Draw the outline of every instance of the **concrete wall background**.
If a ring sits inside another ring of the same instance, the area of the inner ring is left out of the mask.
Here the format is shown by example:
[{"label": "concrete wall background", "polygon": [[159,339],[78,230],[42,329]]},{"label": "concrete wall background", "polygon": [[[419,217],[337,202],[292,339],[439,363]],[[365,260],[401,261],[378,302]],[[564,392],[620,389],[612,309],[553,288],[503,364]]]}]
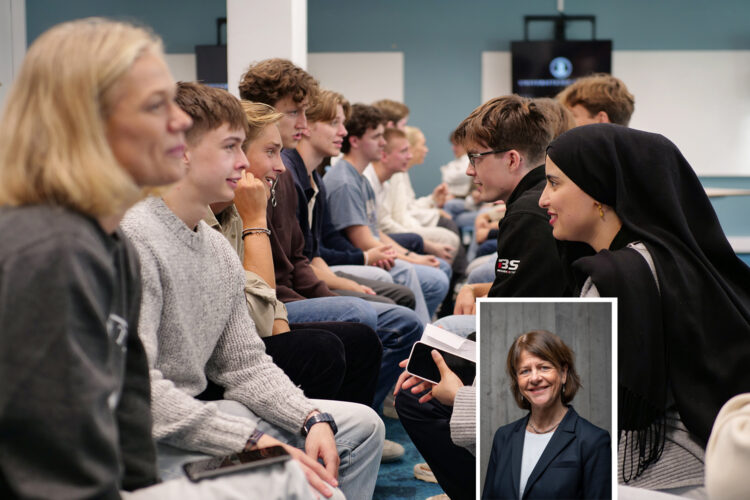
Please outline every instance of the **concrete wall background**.
[{"label": "concrete wall background", "polygon": [[612,306],[610,302],[493,302],[481,301],[479,314],[480,389],[479,393],[481,414],[479,431],[480,485],[483,486],[493,437],[497,428],[525,416],[526,412],[517,406],[509,390],[509,378],[505,371],[507,355],[510,346],[516,337],[531,330],[542,329],[555,333],[574,351],[576,367],[583,385],[571,403],[580,415],[599,427],[609,430],[612,436],[611,392],[612,354]]}]

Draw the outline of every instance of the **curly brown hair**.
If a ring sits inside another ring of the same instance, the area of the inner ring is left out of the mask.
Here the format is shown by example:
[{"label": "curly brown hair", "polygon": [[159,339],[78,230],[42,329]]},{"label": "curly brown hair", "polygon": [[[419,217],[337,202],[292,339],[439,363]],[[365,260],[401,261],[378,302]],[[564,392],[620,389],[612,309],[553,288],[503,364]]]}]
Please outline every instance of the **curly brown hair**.
[{"label": "curly brown hair", "polygon": [[343,141],[341,151],[346,155],[350,150],[351,146],[349,142],[349,137],[362,137],[368,129],[375,129],[381,124],[385,125],[387,120],[381,112],[373,106],[360,103],[357,103],[352,106],[351,114],[345,124],[348,134]]},{"label": "curly brown hair", "polygon": [[251,66],[242,77],[239,86],[240,97],[245,100],[267,104],[273,106],[284,97],[291,97],[295,103],[301,103],[306,97],[311,105],[315,100],[319,91],[319,85],[316,79],[304,70],[285,59],[275,58],[261,61]]}]

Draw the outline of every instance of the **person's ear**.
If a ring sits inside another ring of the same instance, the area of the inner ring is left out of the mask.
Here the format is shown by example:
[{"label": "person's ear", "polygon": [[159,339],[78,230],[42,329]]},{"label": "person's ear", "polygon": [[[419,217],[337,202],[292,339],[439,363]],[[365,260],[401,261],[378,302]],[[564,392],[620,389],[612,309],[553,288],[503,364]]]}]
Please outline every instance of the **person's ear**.
[{"label": "person's ear", "polygon": [[190,151],[186,148],[183,154],[183,156],[182,160],[185,165],[189,165],[190,163]]},{"label": "person's ear", "polygon": [[597,123],[611,123],[611,122],[608,115],[604,110],[600,111],[595,115],[595,119]]},{"label": "person's ear", "polygon": [[508,163],[508,168],[509,172],[514,173],[518,172],[521,167],[523,163],[523,157],[516,149],[512,149],[507,152],[506,156]]},{"label": "person's ear", "polygon": [[565,384],[567,380],[568,366],[566,365],[564,365],[562,369],[562,383]]},{"label": "person's ear", "polygon": [[348,141],[350,145],[351,149],[357,149],[359,144],[360,137],[350,135],[348,138]]}]

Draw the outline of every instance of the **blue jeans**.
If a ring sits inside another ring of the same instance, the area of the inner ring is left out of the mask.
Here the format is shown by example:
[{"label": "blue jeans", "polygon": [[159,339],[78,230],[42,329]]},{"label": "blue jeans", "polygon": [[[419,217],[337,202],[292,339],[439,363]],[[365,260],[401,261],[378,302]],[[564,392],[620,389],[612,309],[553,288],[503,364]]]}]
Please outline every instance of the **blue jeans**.
[{"label": "blue jeans", "polygon": [[442,270],[428,266],[415,265],[397,258],[395,265],[391,268],[390,273],[395,283],[403,285],[411,289],[415,296],[416,302],[415,312],[423,324],[430,323],[433,315],[438,306],[446,296],[449,286],[449,281],[446,275]]},{"label": "blue jeans", "polygon": [[286,303],[289,323],[329,322],[337,322],[341,321],[363,323],[377,331],[377,315],[368,302],[355,297],[337,296],[335,297],[324,297],[301,300]]},{"label": "blue jeans", "polygon": [[449,214],[454,221],[459,214],[466,212],[465,204],[465,200],[460,198],[456,198],[446,201],[442,208]]},{"label": "blue jeans", "polygon": [[393,279],[389,272],[376,266],[368,265],[337,265],[333,266],[329,266],[332,272],[340,271],[363,278],[393,283]]},{"label": "blue jeans", "polygon": [[[341,461],[339,467],[339,487],[347,498],[358,499],[368,499],[372,497],[379,467],[385,431],[383,422],[373,410],[363,405],[329,400],[311,400],[319,411],[333,414],[338,430],[335,439]],[[214,401],[222,412],[249,419],[256,423],[258,429],[285,443],[304,450],[305,438],[300,432],[291,433],[261,419],[255,413],[240,403],[230,400]],[[157,457],[160,476],[165,479],[182,477],[182,463],[208,458],[204,454],[185,450],[161,443],[157,443]]]},{"label": "blue jeans", "polygon": [[437,257],[437,259],[439,263],[439,269],[446,274],[447,277],[449,282],[452,276],[452,268],[450,264],[441,258]]},{"label": "blue jeans", "polygon": [[479,212],[477,211],[466,211],[454,217],[454,222],[461,228],[468,228],[473,229],[474,227],[475,220]]},{"label": "blue jeans", "polygon": [[471,333],[476,331],[476,316],[472,314],[473,315],[451,315],[443,317],[437,320],[434,325],[444,329],[465,338]]},{"label": "blue jeans", "polygon": [[[376,302],[370,302],[354,297],[324,297],[286,303],[289,323],[331,321],[347,321],[365,323],[376,331],[383,345],[383,350],[380,371],[372,407],[378,409],[402,371],[398,364],[402,360],[408,358],[412,346],[422,335],[424,325],[414,311],[402,306]],[[442,274],[439,270],[435,270],[438,274]]]},{"label": "blue jeans", "polygon": [[[482,283],[489,283],[494,282],[495,276],[495,266],[497,258],[497,254],[496,253],[484,256],[483,262],[473,267],[469,273],[467,284]],[[475,262],[476,262],[480,259],[478,258]]]}]

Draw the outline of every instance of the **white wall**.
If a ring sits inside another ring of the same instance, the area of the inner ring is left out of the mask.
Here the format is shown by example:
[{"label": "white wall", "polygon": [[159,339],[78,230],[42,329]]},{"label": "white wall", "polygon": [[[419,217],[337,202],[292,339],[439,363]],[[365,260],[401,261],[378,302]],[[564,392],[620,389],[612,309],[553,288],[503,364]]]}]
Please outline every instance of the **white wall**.
[{"label": "white wall", "polygon": [[[613,74],[622,79],[636,98],[636,106],[630,127],[661,133],[673,141],[681,150],[698,174],[708,176],[750,176],[750,70],[750,51],[613,51]],[[511,89],[511,61],[509,52],[482,52],[482,100],[509,93]]]},{"label": "white wall", "polygon": [[0,109],[2,108],[6,95],[14,78],[20,67],[26,48],[26,33],[25,0],[0,0]]},{"label": "white wall", "polygon": [[380,99],[387,98],[402,102],[404,98],[404,54],[400,52],[352,52],[348,53],[308,53],[308,71],[319,80],[323,88],[337,91],[342,94],[352,103],[358,102],[371,103]]}]

